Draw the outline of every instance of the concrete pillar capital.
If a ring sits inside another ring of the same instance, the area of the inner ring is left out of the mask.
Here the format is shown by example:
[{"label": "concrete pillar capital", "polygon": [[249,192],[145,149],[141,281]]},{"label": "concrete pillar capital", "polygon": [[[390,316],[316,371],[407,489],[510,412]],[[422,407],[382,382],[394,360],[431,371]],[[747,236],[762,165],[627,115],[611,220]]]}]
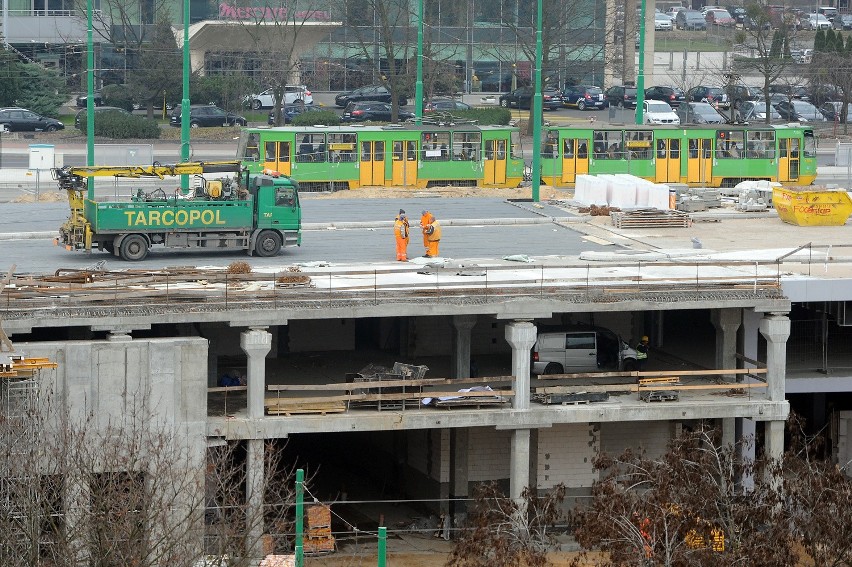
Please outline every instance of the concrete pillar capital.
[{"label": "concrete pillar capital", "polygon": [[760,333],[769,341],[775,343],[786,342],[790,335],[791,325],[789,317],[785,314],[767,313],[762,318],[760,322]]},{"label": "concrete pillar capital", "polygon": [[536,327],[531,321],[514,321],[507,325],[505,331],[505,337],[508,343],[512,346],[513,350],[520,351],[528,351],[534,346],[537,336]]},{"label": "concrete pillar capital", "polygon": [[455,328],[459,331],[470,331],[475,325],[477,321],[477,315],[471,315],[452,315],[452,323]]},{"label": "concrete pillar capital", "polygon": [[711,310],[711,321],[717,330],[723,330],[727,331],[733,328],[735,330],[741,325],[742,313],[740,308],[722,308]]},{"label": "concrete pillar capital", "polygon": [[243,350],[249,357],[258,356],[264,357],[270,352],[271,348],[272,335],[268,331],[260,329],[250,329],[241,333],[241,338],[240,343]]}]

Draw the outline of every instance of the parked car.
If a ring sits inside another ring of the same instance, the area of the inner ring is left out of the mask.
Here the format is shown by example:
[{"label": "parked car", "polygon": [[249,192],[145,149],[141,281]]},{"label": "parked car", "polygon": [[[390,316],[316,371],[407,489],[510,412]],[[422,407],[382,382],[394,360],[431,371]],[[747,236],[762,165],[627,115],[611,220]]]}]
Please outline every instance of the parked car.
[{"label": "parked car", "polygon": [[601,328],[591,328],[579,330],[544,332],[539,333],[532,351],[532,366],[531,370],[533,374],[556,374],[599,371],[604,370],[634,370],[638,367],[635,349],[630,348],[628,344],[612,331]]},{"label": "parked car", "polygon": [[[741,122],[765,122],[766,116],[766,103],[762,100],[751,100],[742,102],[736,111],[737,120]],[[770,121],[779,121],[783,119],[775,108],[770,103],[769,107]]]},{"label": "parked car", "polygon": [[[392,96],[390,90],[384,85],[371,85],[356,89],[352,91],[338,94],[335,98],[335,105],[345,108],[350,102],[375,101],[390,103],[392,102]],[[403,95],[399,95],[399,105],[403,106],[407,105],[407,98]]]},{"label": "parked car", "polygon": [[[507,108],[529,109],[531,107],[534,93],[534,87],[530,86],[521,87],[500,96],[499,101],[500,106]],[[554,110],[561,107],[563,102],[561,93],[552,88],[542,90],[542,108],[548,110]]]},{"label": "parked car", "polygon": [[706,15],[707,11],[711,10],[724,9],[722,6],[716,5],[704,5],[704,6],[700,8],[701,13]]},{"label": "parked car", "polygon": [[844,117],[842,113],[842,102],[833,101],[824,103],[820,108],[821,112],[828,121],[835,121],[843,123],[852,123],[852,104],[847,104],[847,111]]},{"label": "parked car", "polygon": [[[392,122],[392,106],[390,103],[374,101],[365,101],[363,102],[351,102],[344,110],[340,119],[345,122],[356,122],[373,121]],[[398,120],[403,121],[409,119],[414,118],[414,114],[405,110],[399,109],[398,114]]]},{"label": "parked car", "polygon": [[[88,94],[82,94],[76,97],[76,106],[79,108],[86,108],[87,104]],[[93,95],[94,106],[103,106],[103,101],[102,94],[99,92],[95,92]]]},{"label": "parked car", "polygon": [[730,15],[736,20],[737,24],[743,24],[745,19],[747,16],[747,12],[745,8],[741,6],[727,6],[726,8]]},{"label": "parked car", "polygon": [[823,16],[831,22],[834,23],[838,16],[838,12],[837,8],[828,6],[822,6],[817,9],[817,13]]},{"label": "parked car", "polygon": [[705,19],[708,25],[715,25],[720,26],[733,27],[736,25],[736,21],[727,10],[721,9],[716,9],[712,10],[705,11]]},{"label": "parked car", "polygon": [[605,96],[608,106],[611,106],[623,108],[636,108],[637,100],[637,88],[632,86],[613,86],[605,91]]},{"label": "parked car", "polygon": [[675,19],[675,26],[681,30],[706,30],[707,24],[704,16],[701,12],[694,10],[686,9],[679,11]]},{"label": "parked car", "polygon": [[660,12],[656,12],[654,22],[655,30],[660,31],[671,31],[673,28],[672,20],[665,14]]},{"label": "parked car", "polygon": [[600,110],[607,107],[607,100],[601,88],[597,86],[583,85],[567,86],[562,92],[562,104],[566,107],[574,107],[581,111],[589,109]]},{"label": "parked car", "polygon": [[694,102],[703,102],[716,105],[725,109],[730,107],[728,96],[721,87],[701,86],[693,87],[686,92],[686,100]]},{"label": "parked car", "polygon": [[[228,126],[244,126],[248,123],[244,117],[226,111],[214,105],[191,105],[189,123],[192,128],[203,127]],[[181,105],[177,105],[170,116],[170,126],[181,127],[182,113]]]},{"label": "parked car", "polygon": [[728,95],[731,106],[737,108],[744,101],[758,99],[762,94],[760,90],[756,88],[743,85],[731,85],[728,91]]},{"label": "parked car", "polygon": [[686,102],[677,108],[676,113],[679,118],[681,124],[721,124],[727,122],[726,118],[719,113],[714,107],[705,102]]},{"label": "parked car", "polygon": [[426,103],[423,108],[423,112],[447,112],[469,110],[473,108],[471,106],[461,101],[449,98],[434,98]]},{"label": "parked car", "polygon": [[852,13],[845,13],[839,15],[834,19],[833,24],[835,29],[840,30],[852,30]]},{"label": "parked car", "polygon": [[676,87],[660,86],[651,86],[645,90],[645,99],[662,101],[668,103],[672,108],[676,108],[680,103],[685,101],[686,98],[682,90]]},{"label": "parked car", "polygon": [[814,30],[827,30],[832,28],[832,23],[824,15],[817,13],[808,14],[808,19],[803,24],[803,29]]},{"label": "parked car", "polygon": [[58,120],[42,116],[29,110],[21,108],[4,108],[0,110],[0,131],[16,132],[19,131],[42,131],[51,132],[64,129],[64,124]]},{"label": "parked car", "polygon": [[772,22],[767,18],[760,18],[756,20],[750,16],[746,15],[743,19],[743,28],[747,30],[757,30],[759,29],[768,30],[772,29]]},{"label": "parked car", "polygon": [[773,83],[769,88],[770,95],[774,94],[778,94],[782,95],[786,98],[794,98],[804,100],[809,100],[809,95],[808,91],[804,86],[799,86],[783,84],[778,85]]},{"label": "parked car", "polygon": [[681,11],[685,9],[685,8],[677,6],[673,6],[675,7],[670,7],[665,13],[670,19],[674,25],[677,14]]},{"label": "parked car", "polygon": [[822,122],[827,120],[818,108],[808,102],[795,99],[791,101],[786,100],[776,103],[774,107],[784,120],[803,122]]},{"label": "parked car", "polygon": [[[94,114],[96,119],[101,115],[111,113],[130,114],[128,111],[122,108],[109,106],[94,107]],[[84,121],[87,119],[87,110],[84,109],[77,112],[74,119],[75,127],[79,129]]]},{"label": "parked car", "polygon": [[655,100],[646,100],[643,104],[643,117],[645,124],[680,124],[680,119],[671,106],[664,102]]},{"label": "parked car", "polygon": [[[301,101],[307,105],[313,104],[313,99],[311,91],[304,85],[286,85],[284,93],[284,105],[294,105],[297,101]],[[274,89],[270,88],[258,94],[253,94],[247,95],[244,99],[245,104],[256,110],[263,108],[271,108],[275,106],[275,100]]]},{"label": "parked car", "polygon": [[[309,106],[293,104],[295,105],[288,105],[281,108],[281,113],[283,117],[283,123],[288,124],[292,123],[293,118],[303,113],[308,112],[321,111],[325,109],[313,105]],[[270,111],[268,117],[268,125],[275,125],[275,120],[274,111]]]}]

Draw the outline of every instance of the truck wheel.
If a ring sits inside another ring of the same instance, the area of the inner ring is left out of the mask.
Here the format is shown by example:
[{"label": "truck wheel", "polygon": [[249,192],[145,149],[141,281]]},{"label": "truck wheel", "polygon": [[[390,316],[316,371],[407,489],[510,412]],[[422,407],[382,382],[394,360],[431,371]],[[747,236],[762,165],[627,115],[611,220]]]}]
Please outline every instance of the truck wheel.
[{"label": "truck wheel", "polygon": [[125,237],[120,246],[120,254],[121,258],[127,261],[139,261],[144,259],[148,253],[148,244],[146,240],[143,236],[136,234]]},{"label": "truck wheel", "polygon": [[543,372],[544,375],[563,374],[563,368],[559,363],[551,363],[547,364]]},{"label": "truck wheel", "polygon": [[261,232],[258,236],[256,241],[255,250],[258,256],[265,257],[270,257],[279,254],[282,246],[281,236],[275,231],[266,230]]}]

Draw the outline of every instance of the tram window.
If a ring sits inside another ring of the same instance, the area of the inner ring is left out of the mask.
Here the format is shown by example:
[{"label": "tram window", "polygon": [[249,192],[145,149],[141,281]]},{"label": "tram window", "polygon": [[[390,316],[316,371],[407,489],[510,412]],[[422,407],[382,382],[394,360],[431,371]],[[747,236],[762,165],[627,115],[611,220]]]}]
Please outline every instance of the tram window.
[{"label": "tram window", "polygon": [[741,131],[717,131],[716,148],[716,159],[736,159],[744,157],[744,152],[745,148],[744,141],[744,133]]},{"label": "tram window", "polygon": [[789,139],[790,159],[795,159],[799,158],[799,139]]},{"label": "tram window", "polygon": [[450,158],[449,154],[450,140],[450,132],[424,132],[421,136],[422,161],[448,161]]},{"label": "tram window", "polygon": [[265,161],[276,161],[276,142],[267,142],[263,145],[265,145]]},{"label": "tram window", "polygon": [[768,130],[758,130],[756,131],[751,131],[747,133],[747,157],[761,159],[774,159],[775,155],[774,147],[775,145],[775,132]]},{"label": "tram window", "polygon": [[360,160],[363,162],[370,162],[372,153],[371,150],[371,142],[361,142],[361,156]]},{"label": "tram window", "polygon": [[579,143],[577,151],[577,159],[588,159],[588,142],[585,140],[578,140]]},{"label": "tram window", "polygon": [[495,140],[485,140],[485,160],[494,160],[494,148]]},{"label": "tram window", "polygon": [[497,156],[496,156],[498,160],[505,160],[507,155],[506,148],[506,139],[497,140]]},{"label": "tram window", "polygon": [[558,157],[558,132],[555,130],[549,130],[546,135],[543,146],[542,157],[546,159],[554,159]]},{"label": "tram window", "polygon": [[804,145],[803,149],[805,157],[816,157],[816,144],[814,136],[812,130],[808,130],[804,132]]},{"label": "tram window", "polygon": [[563,148],[563,154],[564,158],[572,159],[574,156],[575,139],[564,139],[562,144]]},{"label": "tram window", "polygon": [[680,159],[680,139],[670,139],[669,157],[673,159]]},{"label": "tram window", "polygon": [[600,131],[595,133],[594,138],[594,143],[595,157],[598,159],[607,159],[611,160],[624,158],[624,148],[622,135],[622,131]]},{"label": "tram window", "polygon": [[251,133],[245,140],[246,140],[245,150],[241,153],[243,154],[243,159],[250,161],[257,161],[259,158],[259,134],[255,133]]},{"label": "tram window", "polygon": [[296,162],[312,162],[317,163],[326,161],[326,153],[325,134],[304,134],[301,140],[298,153],[296,157]]},{"label": "tram window", "polygon": [[453,132],[453,138],[452,149],[454,161],[479,161],[479,151],[481,143],[481,133],[477,132]]},{"label": "tram window", "polygon": [[688,139],[688,157],[692,159],[698,158],[699,154],[698,149],[698,139]]},{"label": "tram window", "polygon": [[403,160],[403,146],[401,141],[394,141],[393,146],[393,157],[392,155],[394,161],[399,161]]},{"label": "tram window", "polygon": [[649,160],[653,157],[652,140],[653,136],[651,131],[626,131],[625,136],[627,143],[627,147],[630,153],[628,157],[632,160]]},{"label": "tram window", "polygon": [[666,139],[658,139],[656,143],[657,149],[656,154],[657,158],[665,158],[667,153],[666,150]]},{"label": "tram window", "polygon": [[703,139],[701,143],[702,151],[702,156],[704,159],[708,159],[712,158],[712,148],[711,139]]},{"label": "tram window", "polygon": [[517,159],[523,159],[523,146],[521,142],[520,132],[513,130],[511,133],[511,140],[510,153],[512,158]]},{"label": "tram window", "polygon": [[328,136],[328,143],[329,161],[334,162],[355,162],[355,157],[356,139],[354,134],[334,134],[330,133]]},{"label": "tram window", "polygon": [[375,141],[374,144],[374,148],[373,161],[378,162],[383,162],[385,159],[384,151],[385,152],[385,141]]}]

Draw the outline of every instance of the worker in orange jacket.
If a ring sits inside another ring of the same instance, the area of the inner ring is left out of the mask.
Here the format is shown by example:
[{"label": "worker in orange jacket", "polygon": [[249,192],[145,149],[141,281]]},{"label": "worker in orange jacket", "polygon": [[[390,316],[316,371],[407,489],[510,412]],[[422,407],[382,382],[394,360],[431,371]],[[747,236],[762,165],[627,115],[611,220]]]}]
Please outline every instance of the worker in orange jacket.
[{"label": "worker in orange jacket", "polygon": [[431,212],[423,210],[421,218],[421,227],[424,237],[424,243],[426,250],[425,257],[439,257],[439,245],[441,238],[441,228],[440,224]]},{"label": "worker in orange jacket", "polygon": [[397,261],[407,261],[407,247],[409,243],[410,232],[409,231],[409,222],[404,210],[400,209],[399,213],[395,219],[394,226],[394,231],[396,242],[396,251]]}]

